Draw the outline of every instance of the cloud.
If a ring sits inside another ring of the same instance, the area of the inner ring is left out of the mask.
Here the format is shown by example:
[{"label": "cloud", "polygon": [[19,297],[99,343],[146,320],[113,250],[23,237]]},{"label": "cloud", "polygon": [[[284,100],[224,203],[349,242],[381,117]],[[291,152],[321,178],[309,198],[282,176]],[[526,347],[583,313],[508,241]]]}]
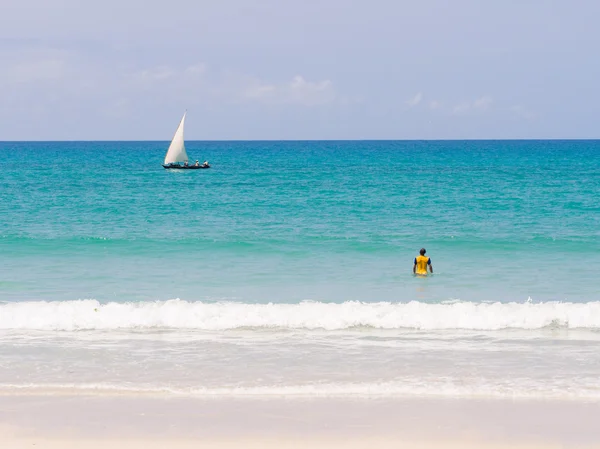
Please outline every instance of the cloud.
[{"label": "cloud", "polygon": [[36,49],[37,50],[13,51],[5,52],[0,53],[0,58],[2,61],[3,68],[0,72],[0,83],[6,85],[40,83],[60,81],[67,76],[69,69],[69,57],[68,52],[50,49]]},{"label": "cloud", "polygon": [[256,85],[246,89],[244,94],[246,98],[255,99],[262,99],[274,95],[277,89],[277,87],[273,85]]},{"label": "cloud", "polygon": [[180,68],[168,66],[159,66],[133,72],[128,76],[131,84],[137,88],[154,91],[156,96],[169,97],[170,100],[185,100],[187,104],[197,103],[209,97],[225,103],[253,102],[265,105],[297,105],[309,107],[330,104],[336,101],[342,103],[344,98],[338,96],[330,80],[310,81],[299,75],[293,77],[290,81],[277,83],[264,81],[255,77],[229,71],[210,71],[204,63],[197,63],[185,68]]},{"label": "cloud", "polygon": [[432,110],[437,110],[441,108],[442,106],[443,105],[439,102],[435,100],[433,100],[429,102],[429,108]]},{"label": "cloud", "polygon": [[454,107],[452,112],[456,115],[460,115],[465,113],[469,111],[471,108],[471,103],[467,102],[463,102],[459,104],[458,104]]},{"label": "cloud", "polygon": [[463,115],[472,112],[477,113],[477,112],[481,113],[489,109],[492,105],[493,101],[492,97],[486,95],[476,99],[472,101],[462,102],[458,104],[453,108],[452,113],[455,115]]},{"label": "cloud", "polygon": [[513,114],[519,118],[526,120],[533,120],[537,118],[537,114],[521,105],[515,105],[510,108],[510,109]]},{"label": "cloud", "polygon": [[[266,76],[261,78],[245,74],[244,67],[229,71],[207,65],[201,61],[179,61],[175,58],[158,58],[154,61],[137,61],[115,51],[113,59],[101,60],[94,53],[75,48],[67,49],[46,47],[34,42],[34,46],[13,48],[0,45],[0,96],[3,106],[0,110],[0,133],[7,139],[55,139],[124,138],[153,138],[171,133],[167,120],[187,109],[204,116],[205,120],[214,120],[213,127],[221,126],[219,118],[232,116],[247,123],[251,121],[266,130],[266,136],[271,131],[263,124],[270,122],[273,116],[287,109],[312,119],[312,108],[328,107],[347,108],[359,101],[339,94],[332,81],[326,77],[310,78],[302,75],[283,77]],[[33,113],[37,127],[32,133],[29,123]],[[83,125],[75,128],[64,125],[75,121]],[[229,131],[223,127],[220,136],[230,137]],[[151,129],[142,123],[153,123]],[[251,136],[255,129],[248,127]],[[98,53],[111,49],[101,48]]]},{"label": "cloud", "polygon": [[493,101],[491,97],[487,96],[484,96],[477,99],[473,102],[473,108],[476,109],[480,110],[484,110],[488,109],[491,105]]},{"label": "cloud", "polygon": [[12,66],[8,72],[8,79],[16,83],[30,83],[40,81],[50,81],[59,80],[64,77],[66,69],[65,61],[61,59],[43,59],[43,60],[18,63]]},{"label": "cloud", "polygon": [[418,105],[422,100],[422,96],[423,97],[421,92],[419,92],[412,98],[408,100],[407,100],[406,104],[410,107],[414,107]]},{"label": "cloud", "polygon": [[172,78],[177,74],[176,70],[168,66],[161,65],[163,66],[159,66],[138,71],[130,75],[132,79],[135,83],[140,83],[144,87],[151,87],[154,83],[159,83]]},{"label": "cloud", "polygon": [[206,72],[207,68],[206,64],[202,63],[198,63],[188,67],[185,69],[185,73],[191,75],[202,75]]},{"label": "cloud", "polygon": [[332,82],[328,80],[313,82],[305,80],[303,76],[297,75],[291,81],[279,84],[266,83],[256,80],[251,80],[248,86],[243,89],[242,96],[246,101],[256,101],[265,104],[287,104],[307,106],[315,106],[329,104],[333,103],[337,98]]},{"label": "cloud", "polygon": [[208,95],[208,89],[205,78],[208,72],[207,66],[203,63],[198,62],[188,66],[164,65],[160,65],[126,72],[125,75],[112,75],[112,85],[120,91],[137,91],[141,90],[146,92],[150,91],[157,98],[164,99],[169,96],[174,99],[179,100],[185,98],[192,100],[196,97]]}]

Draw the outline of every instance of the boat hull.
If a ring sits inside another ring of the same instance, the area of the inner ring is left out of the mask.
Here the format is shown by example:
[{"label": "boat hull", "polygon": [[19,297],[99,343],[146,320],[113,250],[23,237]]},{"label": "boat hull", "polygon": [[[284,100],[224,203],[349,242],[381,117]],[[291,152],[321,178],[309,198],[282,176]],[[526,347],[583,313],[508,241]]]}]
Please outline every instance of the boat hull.
[{"label": "boat hull", "polygon": [[178,165],[163,165],[164,168],[167,169],[189,170],[206,169],[210,168],[210,166],[197,166],[191,165],[186,166]]}]

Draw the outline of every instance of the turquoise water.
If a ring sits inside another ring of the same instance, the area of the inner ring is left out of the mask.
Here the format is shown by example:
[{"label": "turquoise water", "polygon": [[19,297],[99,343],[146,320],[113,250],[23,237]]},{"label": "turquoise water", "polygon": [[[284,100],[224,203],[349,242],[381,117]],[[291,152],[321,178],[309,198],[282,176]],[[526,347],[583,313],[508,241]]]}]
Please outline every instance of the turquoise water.
[{"label": "turquoise water", "polygon": [[[588,301],[600,299],[600,283],[594,281],[600,261],[600,141],[455,141],[451,142],[187,142],[190,158],[211,160],[213,170],[172,173],[161,168],[166,142],[0,143],[2,156],[0,218],[0,296],[5,300],[71,300],[91,298],[103,301],[160,300],[179,298],[191,301],[227,298],[247,302],[295,302],[305,299],[324,301],[443,301],[453,299],[476,301],[542,301],[553,300]],[[434,262],[435,276],[425,280],[412,278],[412,260],[423,245]]]},{"label": "turquoise water", "polygon": [[[600,400],[600,141],[510,141],[378,142],[187,142],[190,158],[211,161],[211,170],[170,172],[161,167],[167,142],[106,142],[0,143],[0,391],[184,394],[198,396],[413,396],[543,398]],[[424,279],[412,276],[412,261],[423,245],[432,258],[435,274]]]}]

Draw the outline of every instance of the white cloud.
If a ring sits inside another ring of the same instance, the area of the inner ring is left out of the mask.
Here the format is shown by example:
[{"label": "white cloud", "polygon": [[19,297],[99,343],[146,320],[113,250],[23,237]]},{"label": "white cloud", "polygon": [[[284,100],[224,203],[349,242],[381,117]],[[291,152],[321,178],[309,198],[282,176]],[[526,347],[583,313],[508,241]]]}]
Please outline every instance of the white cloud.
[{"label": "white cloud", "polygon": [[117,89],[150,91],[159,98],[163,94],[178,98],[190,97],[190,95],[201,95],[203,88],[206,92],[205,79],[207,72],[206,64],[200,63],[196,63],[186,67],[161,65],[133,71],[125,74],[123,83],[123,75],[120,80],[118,75],[113,80],[113,84]]},{"label": "white cloud", "polygon": [[471,108],[471,103],[467,102],[463,102],[458,104],[453,108],[453,114],[458,115],[464,114],[464,113],[468,112]]},{"label": "white cloud", "polygon": [[26,50],[22,52],[14,51],[4,52],[0,53],[0,59],[2,62],[2,70],[0,70],[0,83],[5,85],[10,84],[27,84],[43,82],[53,82],[62,80],[68,75],[69,69],[69,55],[67,52],[53,49],[37,49],[33,50]]},{"label": "white cloud", "polygon": [[242,97],[247,100],[252,101],[256,101],[267,104],[292,104],[306,106],[315,106],[333,103],[337,98],[332,82],[328,80],[313,82],[307,81],[302,76],[298,75],[288,82],[279,84],[269,84],[261,82],[257,80],[250,80],[249,85],[242,89]]},{"label": "white cloud", "polygon": [[136,72],[132,75],[135,82],[139,82],[146,86],[149,86],[156,82],[164,81],[173,77],[176,75],[176,71],[172,68],[167,66],[156,66],[158,67],[151,68]]},{"label": "white cloud", "polygon": [[[171,131],[166,117],[179,114],[185,108],[210,117],[228,112],[232,115],[250,114],[257,124],[274,112],[270,106],[275,105],[283,109],[308,108],[303,113],[310,115],[310,108],[331,105],[343,108],[358,101],[338,94],[331,80],[324,77],[316,79],[298,76],[280,79],[250,77],[239,71],[229,72],[209,67],[201,62],[192,61],[186,64],[178,64],[169,60],[143,65],[127,58],[116,59],[109,63],[91,58],[87,52],[40,47],[21,49],[4,48],[0,44],[0,97],[3,106],[0,110],[0,131],[5,138],[40,138],[82,139],[103,137],[134,138],[144,136],[151,138],[168,135]],[[26,122],[15,118],[36,115],[36,122],[43,124],[61,119],[56,126],[42,129],[39,134],[29,136]],[[75,131],[63,125],[82,116],[90,119]],[[154,122],[152,129],[145,129],[141,122]],[[103,125],[93,125],[92,118]],[[222,131],[222,136],[228,137],[228,131]],[[111,134],[105,134],[111,126]],[[249,107],[240,107],[243,102]]]},{"label": "white cloud", "polygon": [[491,106],[493,102],[492,97],[486,95],[476,99],[472,101],[462,102],[458,104],[453,108],[452,113],[455,115],[463,115],[472,112],[482,112],[488,110]]},{"label": "white cloud", "polygon": [[422,100],[422,96],[423,97],[421,92],[419,92],[412,98],[408,100],[407,100],[406,104],[410,107],[414,107],[418,105]]},{"label": "white cloud", "polygon": [[205,64],[203,63],[198,63],[188,67],[185,69],[185,73],[191,75],[202,75],[206,72],[207,68]]},{"label": "white cloud", "polygon": [[8,73],[10,80],[17,83],[27,83],[39,81],[49,81],[59,80],[64,77],[66,69],[65,61],[61,59],[43,59],[43,60],[18,63],[11,67]]},{"label": "white cloud", "polygon": [[533,120],[537,118],[537,114],[521,105],[515,105],[510,108],[511,112],[516,116],[522,119],[527,120]]},{"label": "white cloud", "polygon": [[442,106],[443,105],[439,102],[435,100],[433,100],[429,102],[429,108],[432,110],[436,110],[441,108]]},{"label": "white cloud", "polygon": [[493,100],[490,96],[484,96],[477,99],[473,102],[473,108],[476,109],[480,110],[484,110],[488,109],[491,105]]},{"label": "white cloud", "polygon": [[219,72],[212,72],[208,70],[205,64],[198,63],[183,69],[166,66],[159,66],[134,72],[129,77],[130,83],[137,87],[146,90],[152,90],[158,97],[162,94],[166,95],[172,100],[180,101],[185,99],[186,104],[193,104],[209,97],[216,98],[223,102],[254,102],[266,105],[287,105],[316,106],[330,104],[336,102],[350,101],[338,96],[330,80],[314,81],[308,81],[303,76],[297,75],[287,82],[277,83],[263,81],[257,78],[229,71]]},{"label": "white cloud", "polygon": [[260,99],[269,96],[273,95],[276,91],[277,87],[273,85],[256,85],[246,89],[245,94],[246,98],[253,98]]}]

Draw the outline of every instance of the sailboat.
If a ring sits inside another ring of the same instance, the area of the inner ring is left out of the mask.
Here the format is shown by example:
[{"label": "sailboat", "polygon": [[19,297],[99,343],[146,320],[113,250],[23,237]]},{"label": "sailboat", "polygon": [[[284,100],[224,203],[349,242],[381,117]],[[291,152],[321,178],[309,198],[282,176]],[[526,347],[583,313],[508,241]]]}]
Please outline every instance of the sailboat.
[{"label": "sailboat", "polygon": [[207,161],[200,165],[196,160],[196,164],[188,165],[188,156],[185,148],[184,139],[184,124],[187,112],[187,110],[183,116],[168,149],[164,160],[163,167],[166,169],[205,169],[210,168],[210,166]]}]

